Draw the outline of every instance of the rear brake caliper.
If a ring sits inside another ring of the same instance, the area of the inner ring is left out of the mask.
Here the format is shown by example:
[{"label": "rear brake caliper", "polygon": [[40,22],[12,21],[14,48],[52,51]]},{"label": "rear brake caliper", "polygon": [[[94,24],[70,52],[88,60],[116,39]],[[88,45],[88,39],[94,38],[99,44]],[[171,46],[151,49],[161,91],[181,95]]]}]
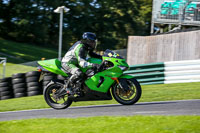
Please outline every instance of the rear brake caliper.
[{"label": "rear brake caliper", "polygon": [[52,92],[54,95],[56,91],[56,89],[53,89]]},{"label": "rear brake caliper", "polygon": [[54,100],[59,101],[60,99],[60,97],[59,99],[56,93],[57,90],[55,89],[53,89],[52,92]]}]

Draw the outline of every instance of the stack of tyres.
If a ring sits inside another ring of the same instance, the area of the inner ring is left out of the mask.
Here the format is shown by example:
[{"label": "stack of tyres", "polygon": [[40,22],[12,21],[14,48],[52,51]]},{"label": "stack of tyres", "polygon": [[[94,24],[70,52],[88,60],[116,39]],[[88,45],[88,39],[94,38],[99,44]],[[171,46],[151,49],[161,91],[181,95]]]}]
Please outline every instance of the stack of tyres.
[{"label": "stack of tyres", "polygon": [[0,79],[0,98],[1,100],[13,98],[13,94],[12,87],[11,78],[9,77],[10,78],[6,78]]},{"label": "stack of tyres", "polygon": [[13,74],[12,77],[13,91],[15,99],[16,98],[27,96],[27,92],[26,94],[27,89],[25,79],[25,73],[16,73],[18,74]]},{"label": "stack of tyres", "polygon": [[45,73],[43,80],[43,90],[47,84],[52,80],[57,78],[55,74],[51,73]]},{"label": "stack of tyres", "polygon": [[26,76],[27,90],[27,95],[29,96],[33,96],[37,95],[42,94],[42,87],[41,83],[39,83],[40,72],[36,71],[30,71],[32,72],[27,72],[25,76]]}]

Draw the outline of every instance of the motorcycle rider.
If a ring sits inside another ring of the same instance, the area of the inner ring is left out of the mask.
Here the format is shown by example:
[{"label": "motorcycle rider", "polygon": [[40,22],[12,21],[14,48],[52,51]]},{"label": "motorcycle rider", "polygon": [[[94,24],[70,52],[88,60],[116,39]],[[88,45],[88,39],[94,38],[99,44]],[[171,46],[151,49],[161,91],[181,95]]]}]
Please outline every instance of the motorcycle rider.
[{"label": "motorcycle rider", "polygon": [[84,32],[82,36],[82,39],[74,44],[68,51],[63,58],[61,62],[62,62],[62,67],[66,73],[70,73],[72,75],[70,78],[70,83],[74,83],[79,79],[80,79],[83,74],[81,70],[78,68],[80,67],[84,68],[91,67],[94,69],[97,69],[99,66],[99,64],[94,64],[87,61],[86,59],[89,54],[90,57],[102,59],[102,56],[97,54],[93,52],[95,50],[97,43],[96,35],[94,33],[88,32]]}]

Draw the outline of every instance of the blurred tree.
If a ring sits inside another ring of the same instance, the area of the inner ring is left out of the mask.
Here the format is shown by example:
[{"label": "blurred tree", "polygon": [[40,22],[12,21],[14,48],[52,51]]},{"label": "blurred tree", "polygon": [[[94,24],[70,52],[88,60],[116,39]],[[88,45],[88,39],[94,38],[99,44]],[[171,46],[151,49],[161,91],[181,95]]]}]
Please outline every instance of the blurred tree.
[{"label": "blurred tree", "polygon": [[0,0],[0,36],[5,38],[10,39],[21,42],[25,42],[40,45],[46,45],[49,47],[53,47],[58,45],[59,21],[59,14],[55,14],[53,11],[59,6],[65,6],[70,8],[70,12],[64,14],[63,44],[65,49],[67,49],[76,41],[81,38],[82,33],[88,31],[97,33],[99,45],[98,50],[113,49],[126,48],[127,43],[127,39],[129,35],[147,35],[149,34],[151,15],[151,0],[128,0],[124,1],[114,0],[49,0]]}]

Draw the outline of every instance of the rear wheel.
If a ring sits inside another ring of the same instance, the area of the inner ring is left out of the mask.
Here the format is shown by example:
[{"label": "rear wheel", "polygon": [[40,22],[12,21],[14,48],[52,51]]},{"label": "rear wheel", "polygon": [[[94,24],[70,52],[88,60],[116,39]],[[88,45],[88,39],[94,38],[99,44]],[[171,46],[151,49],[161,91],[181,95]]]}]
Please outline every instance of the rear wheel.
[{"label": "rear wheel", "polygon": [[115,100],[121,104],[126,105],[131,105],[135,103],[140,99],[141,95],[142,92],[141,87],[138,81],[137,80],[132,78],[133,79],[126,79],[128,86],[128,88],[130,89],[126,90],[123,88],[121,88],[119,84],[115,84],[112,89],[112,94]]},{"label": "rear wheel", "polygon": [[55,109],[64,109],[68,107],[72,104],[72,101],[68,99],[68,95],[65,95],[60,97],[59,98],[57,94],[59,90],[63,88],[63,84],[58,82],[57,82],[52,83],[54,84],[50,83],[45,87],[44,94],[44,96],[45,100],[49,106]]}]

